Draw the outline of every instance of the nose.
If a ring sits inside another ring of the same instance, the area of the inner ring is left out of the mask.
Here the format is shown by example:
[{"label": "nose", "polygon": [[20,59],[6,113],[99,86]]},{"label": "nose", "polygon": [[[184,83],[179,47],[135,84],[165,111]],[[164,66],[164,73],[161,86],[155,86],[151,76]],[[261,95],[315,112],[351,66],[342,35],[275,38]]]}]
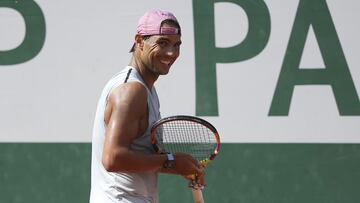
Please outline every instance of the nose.
[{"label": "nose", "polygon": [[168,48],[167,48],[165,53],[166,53],[167,56],[173,57],[177,57],[177,56],[179,52],[178,48],[174,47],[170,47]]}]

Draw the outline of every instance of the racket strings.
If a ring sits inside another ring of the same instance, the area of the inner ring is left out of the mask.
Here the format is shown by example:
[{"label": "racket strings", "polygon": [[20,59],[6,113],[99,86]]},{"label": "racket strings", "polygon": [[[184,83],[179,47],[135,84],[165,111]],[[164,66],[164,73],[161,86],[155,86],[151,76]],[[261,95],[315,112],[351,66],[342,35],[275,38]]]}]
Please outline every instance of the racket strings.
[{"label": "racket strings", "polygon": [[177,152],[181,152],[191,154],[195,159],[199,160],[203,160],[207,158],[212,154],[213,154],[216,146],[216,139],[213,132],[210,129],[203,125],[195,122],[183,120],[176,121],[165,123],[158,127],[156,134],[160,137],[156,138],[161,142],[158,143],[163,150],[163,151],[176,153]]}]

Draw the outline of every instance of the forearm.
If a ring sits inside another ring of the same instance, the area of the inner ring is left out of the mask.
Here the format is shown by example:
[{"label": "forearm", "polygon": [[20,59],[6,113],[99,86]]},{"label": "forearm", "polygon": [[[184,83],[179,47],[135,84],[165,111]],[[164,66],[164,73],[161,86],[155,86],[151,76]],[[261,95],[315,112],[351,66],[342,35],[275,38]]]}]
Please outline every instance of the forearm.
[{"label": "forearm", "polygon": [[139,152],[134,151],[126,148],[121,148],[108,153],[104,153],[102,161],[103,165],[107,171],[114,172],[138,172],[153,171],[160,170],[167,158],[166,155],[154,154],[147,154]]}]

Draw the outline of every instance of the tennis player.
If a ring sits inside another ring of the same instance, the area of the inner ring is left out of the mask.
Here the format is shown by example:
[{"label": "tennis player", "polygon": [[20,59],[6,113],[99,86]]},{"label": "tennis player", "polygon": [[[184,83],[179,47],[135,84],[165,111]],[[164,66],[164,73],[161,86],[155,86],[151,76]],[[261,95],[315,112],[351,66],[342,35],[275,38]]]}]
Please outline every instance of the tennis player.
[{"label": "tennis player", "polygon": [[150,141],[150,129],[153,123],[160,119],[159,102],[154,84],[160,75],[166,75],[179,55],[181,42],[181,28],[175,16],[168,11],[155,10],[145,13],[139,20],[134,44],[131,49],[132,55],[129,65],[108,81],[100,97],[97,108],[93,131],[92,144],[91,185],[90,203],[158,203],[158,191],[157,180],[158,172],[171,173],[184,176],[195,174],[199,176],[199,184],[204,184],[203,171],[198,162],[191,156],[183,153],[171,154],[155,154]]}]

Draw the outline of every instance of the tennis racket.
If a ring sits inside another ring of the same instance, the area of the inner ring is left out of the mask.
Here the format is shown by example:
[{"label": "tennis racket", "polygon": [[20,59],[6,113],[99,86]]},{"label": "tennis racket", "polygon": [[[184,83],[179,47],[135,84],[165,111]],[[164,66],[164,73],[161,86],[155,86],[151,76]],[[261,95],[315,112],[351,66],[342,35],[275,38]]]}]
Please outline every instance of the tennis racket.
[{"label": "tennis racket", "polygon": [[[154,148],[157,153],[175,153],[180,152],[189,154],[199,161],[204,169],[213,160],[219,152],[220,146],[220,137],[215,127],[208,122],[197,117],[180,115],[178,116],[173,116],[161,119],[154,124],[151,129],[151,142]],[[192,189],[193,197],[195,203],[202,203],[204,202],[201,189],[196,185],[196,176],[194,175],[190,177],[193,181],[189,185]]]}]

